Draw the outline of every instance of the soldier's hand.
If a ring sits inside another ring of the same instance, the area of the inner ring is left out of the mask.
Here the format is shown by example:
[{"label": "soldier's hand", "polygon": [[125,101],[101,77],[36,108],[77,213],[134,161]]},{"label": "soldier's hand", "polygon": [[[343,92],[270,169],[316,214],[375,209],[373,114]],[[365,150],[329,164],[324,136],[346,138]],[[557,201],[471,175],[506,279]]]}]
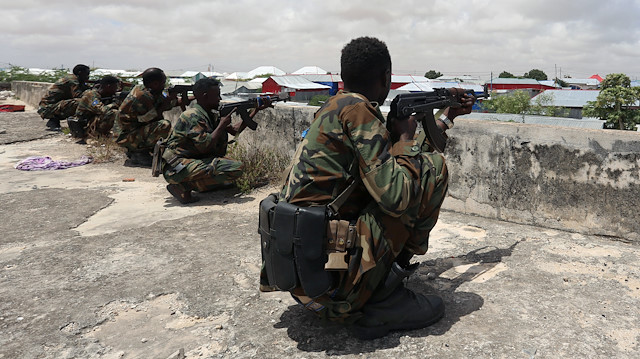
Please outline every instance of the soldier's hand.
[{"label": "soldier's hand", "polygon": [[449,108],[447,113],[445,113],[450,120],[452,120],[456,117],[460,115],[465,115],[471,113],[473,105],[476,101],[476,98],[473,94],[464,93],[459,97],[460,101],[461,107],[457,108]]},{"label": "soldier's hand", "polygon": [[264,97],[259,97],[257,100],[257,107],[255,108],[255,112],[257,112],[264,109],[269,107],[273,107],[273,105],[270,97],[268,96],[262,96]]},{"label": "soldier's hand", "polygon": [[393,122],[392,134],[392,138],[397,138],[401,141],[408,141],[413,140],[417,126],[417,121],[421,119],[425,114],[418,114],[416,115],[412,115],[408,118],[404,120],[397,120]]},{"label": "soldier's hand", "polygon": [[218,126],[219,128],[223,128],[226,129],[230,126],[231,122],[231,118],[233,113],[235,112],[237,108],[234,108],[229,114],[221,118],[220,122]]}]

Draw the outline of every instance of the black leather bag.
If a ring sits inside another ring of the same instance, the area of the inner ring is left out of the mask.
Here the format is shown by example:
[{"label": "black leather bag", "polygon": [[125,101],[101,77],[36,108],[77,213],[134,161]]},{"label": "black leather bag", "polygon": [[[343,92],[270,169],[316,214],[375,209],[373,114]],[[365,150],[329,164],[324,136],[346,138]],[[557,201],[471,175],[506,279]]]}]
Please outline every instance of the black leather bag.
[{"label": "black leather bag", "polygon": [[299,207],[296,216],[296,226],[294,244],[294,256],[300,283],[307,296],[315,298],[330,290],[333,284],[332,278],[332,274],[325,270],[325,264],[327,261],[326,246],[327,240],[327,220],[326,207]]},{"label": "black leather bag", "polygon": [[314,298],[323,294],[332,287],[332,275],[323,268],[327,260],[326,247],[326,226],[327,222],[326,207],[300,207],[284,202],[278,202],[276,194],[271,194],[260,203],[259,218],[259,231],[261,238],[261,250],[269,285],[283,291],[290,291],[301,285],[307,296]]}]

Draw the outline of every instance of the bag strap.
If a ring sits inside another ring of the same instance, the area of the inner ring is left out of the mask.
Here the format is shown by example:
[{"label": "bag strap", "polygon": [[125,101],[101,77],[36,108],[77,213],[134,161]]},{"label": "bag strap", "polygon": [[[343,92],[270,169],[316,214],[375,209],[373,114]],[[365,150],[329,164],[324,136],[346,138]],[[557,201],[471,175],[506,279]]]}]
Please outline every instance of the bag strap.
[{"label": "bag strap", "polygon": [[330,216],[332,217],[338,214],[339,208],[345,203],[346,199],[350,196],[357,185],[360,181],[360,178],[355,176],[353,173],[355,168],[357,169],[356,165],[358,158],[356,157],[352,163],[349,170],[349,174],[352,179],[351,183],[331,202],[327,206]]}]

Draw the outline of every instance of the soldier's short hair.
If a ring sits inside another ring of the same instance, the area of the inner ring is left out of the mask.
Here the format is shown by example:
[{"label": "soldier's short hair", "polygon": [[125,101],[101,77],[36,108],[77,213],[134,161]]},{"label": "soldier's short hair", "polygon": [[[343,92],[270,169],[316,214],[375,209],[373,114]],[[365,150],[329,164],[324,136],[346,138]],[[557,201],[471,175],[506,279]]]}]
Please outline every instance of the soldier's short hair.
[{"label": "soldier's short hair", "polygon": [[102,85],[106,85],[117,84],[121,81],[116,77],[111,75],[106,75],[101,78],[100,83]]},{"label": "soldier's short hair", "polygon": [[73,71],[72,69],[73,74],[77,75],[82,72],[90,72],[90,68],[86,65],[82,64],[76,64],[78,65],[74,66]]},{"label": "soldier's short hair", "polygon": [[143,84],[147,85],[155,81],[161,81],[166,78],[166,77],[164,73],[161,69],[153,67],[154,68],[149,68],[145,70],[142,74]]},{"label": "soldier's short hair", "polygon": [[387,47],[385,43],[373,37],[360,37],[353,40],[342,48],[341,61],[341,76],[346,86],[366,86],[374,84],[385,71],[391,69],[391,58]]},{"label": "soldier's short hair", "polygon": [[209,89],[213,87],[220,86],[220,82],[216,79],[212,78],[202,78],[195,83],[193,87],[194,96],[198,96],[209,90]]}]

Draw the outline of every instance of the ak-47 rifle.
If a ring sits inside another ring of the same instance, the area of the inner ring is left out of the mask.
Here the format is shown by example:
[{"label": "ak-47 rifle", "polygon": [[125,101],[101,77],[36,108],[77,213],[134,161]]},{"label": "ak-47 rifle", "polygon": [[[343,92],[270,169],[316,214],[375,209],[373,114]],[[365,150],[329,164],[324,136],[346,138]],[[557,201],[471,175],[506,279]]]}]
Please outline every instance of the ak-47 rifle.
[{"label": "ak-47 rifle", "polygon": [[444,88],[437,88],[429,92],[420,92],[401,94],[397,95],[391,103],[391,107],[387,121],[387,128],[391,131],[392,121],[407,119],[411,114],[424,114],[421,121],[426,140],[439,152],[443,152],[446,146],[447,136],[436,123],[433,111],[435,109],[444,109],[448,107],[455,108],[460,108],[463,95],[472,95],[476,98],[483,98],[488,97],[486,86],[484,93],[480,95],[475,94],[474,90],[467,90],[461,91],[455,88],[450,89]]},{"label": "ak-47 rifle", "polygon": [[172,85],[166,89],[169,94],[181,94],[186,92],[193,91],[193,85]]},{"label": "ak-47 rifle", "polygon": [[265,99],[269,99],[272,103],[280,101],[285,101],[289,100],[289,96],[275,96],[264,96],[258,97],[244,101],[224,104],[220,106],[219,111],[221,117],[227,116],[234,109],[236,109],[236,113],[238,113],[245,124],[252,130],[256,130],[258,124],[250,118],[249,114],[249,110],[260,106],[264,103]]},{"label": "ak-47 rifle", "polygon": [[113,102],[120,104],[128,95],[130,91],[119,91],[121,92],[116,92],[114,95],[105,97],[101,97],[101,102],[106,105],[108,104],[115,103]]},{"label": "ak-47 rifle", "polygon": [[186,110],[186,106],[193,100],[193,98],[189,98],[188,93],[189,91],[193,91],[193,85],[170,85],[172,86],[168,87],[166,91],[171,95],[172,94],[181,94],[181,99],[180,106],[183,112]]}]

